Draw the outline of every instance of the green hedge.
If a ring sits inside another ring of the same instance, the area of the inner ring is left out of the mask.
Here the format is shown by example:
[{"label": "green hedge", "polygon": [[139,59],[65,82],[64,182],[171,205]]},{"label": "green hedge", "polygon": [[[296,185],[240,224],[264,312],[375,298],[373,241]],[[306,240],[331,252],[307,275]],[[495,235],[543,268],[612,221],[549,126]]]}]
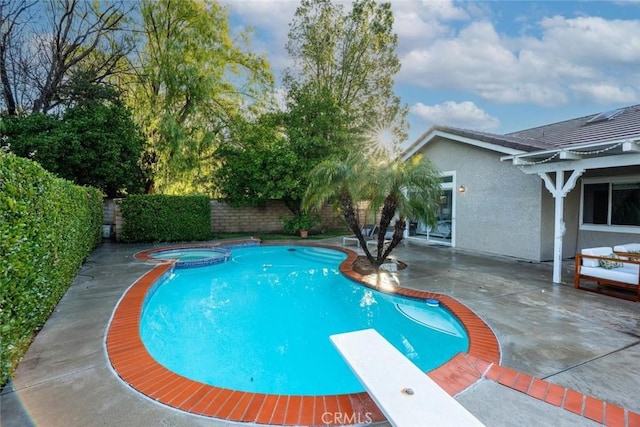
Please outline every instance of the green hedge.
[{"label": "green hedge", "polygon": [[206,240],[211,237],[211,214],[210,199],[205,196],[133,195],[132,195],[120,202],[121,211],[123,219],[123,227],[121,237],[122,242],[156,242],[179,241]]},{"label": "green hedge", "polygon": [[44,323],[72,282],[79,268],[101,239],[102,209],[102,193],[96,189],[88,187],[80,187],[47,172],[35,162],[8,154],[0,153],[0,337],[0,384],[4,384],[29,345],[34,334]]}]

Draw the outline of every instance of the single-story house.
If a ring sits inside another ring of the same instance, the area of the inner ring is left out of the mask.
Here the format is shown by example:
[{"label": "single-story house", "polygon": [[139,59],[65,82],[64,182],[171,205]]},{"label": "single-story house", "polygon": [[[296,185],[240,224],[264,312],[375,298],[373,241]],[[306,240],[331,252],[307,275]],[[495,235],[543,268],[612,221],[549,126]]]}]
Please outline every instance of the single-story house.
[{"label": "single-story house", "polygon": [[441,170],[443,194],[438,211],[438,223],[435,228],[418,223],[409,223],[408,241],[434,242],[468,250],[518,258],[536,262],[554,260],[553,282],[561,282],[561,259],[573,257],[582,247],[609,246],[640,241],[640,105],[636,105],[502,135],[444,126],[433,126],[404,151],[403,160],[420,154]]}]

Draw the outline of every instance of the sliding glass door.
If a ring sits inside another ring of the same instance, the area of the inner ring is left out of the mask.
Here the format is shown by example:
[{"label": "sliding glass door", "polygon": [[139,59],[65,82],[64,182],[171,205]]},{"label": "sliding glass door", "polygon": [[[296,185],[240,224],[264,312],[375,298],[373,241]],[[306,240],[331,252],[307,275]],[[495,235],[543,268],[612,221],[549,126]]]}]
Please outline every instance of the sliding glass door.
[{"label": "sliding glass door", "polygon": [[436,225],[429,225],[419,221],[410,222],[409,227],[409,236],[424,239],[433,242],[437,242],[449,245],[452,245],[454,222],[455,195],[454,186],[454,174],[452,173],[441,177],[441,182],[442,192],[436,210]]}]

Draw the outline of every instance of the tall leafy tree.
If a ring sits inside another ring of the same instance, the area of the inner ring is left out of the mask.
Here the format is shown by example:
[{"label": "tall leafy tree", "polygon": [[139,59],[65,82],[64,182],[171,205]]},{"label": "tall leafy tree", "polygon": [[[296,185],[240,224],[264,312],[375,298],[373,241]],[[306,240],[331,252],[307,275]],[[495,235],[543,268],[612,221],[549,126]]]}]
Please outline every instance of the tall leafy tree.
[{"label": "tall leafy tree", "polygon": [[[297,92],[304,90],[310,93],[328,92],[350,118],[350,126],[358,130],[368,148],[376,154],[397,154],[399,143],[406,139],[407,123],[405,119],[408,110],[393,91],[394,76],[400,69],[400,63],[396,53],[397,35],[393,33],[393,14],[389,3],[378,4],[373,0],[354,0],[350,13],[345,12],[344,7],[329,0],[302,0],[291,23],[287,46],[287,50],[295,64],[285,72],[284,83],[290,91]],[[386,148],[381,150],[380,133],[389,134]]]},{"label": "tall leafy tree", "polygon": [[[389,4],[378,5],[372,0],[357,0],[348,14],[342,7],[327,0],[303,0],[290,27],[287,49],[295,64],[285,72],[284,81],[288,91],[286,110],[282,113],[273,115],[266,121],[260,120],[242,127],[243,131],[232,136],[233,143],[218,150],[217,154],[223,163],[215,179],[220,183],[222,195],[232,204],[262,204],[269,199],[282,199],[295,215],[303,213],[302,199],[309,182],[308,172],[324,160],[344,158],[353,149],[361,150],[367,142],[380,143],[377,132],[388,129],[393,136],[392,146],[404,138],[406,127],[404,117],[407,112],[393,92],[393,77],[400,67],[395,51],[398,39],[392,31],[393,17]],[[278,128],[277,132],[270,132],[263,127],[267,121]],[[378,151],[370,154],[390,154]]]},{"label": "tall leafy tree", "polygon": [[[435,212],[441,191],[438,171],[428,162],[422,160],[417,156],[408,162],[403,162],[399,159],[388,161],[373,161],[359,153],[350,155],[345,159],[331,159],[321,163],[310,173],[310,183],[305,195],[304,207],[318,207],[327,202],[332,202],[339,207],[348,226],[358,239],[367,258],[374,266],[379,267],[386,259],[395,247],[402,241],[407,219],[416,219],[432,225],[435,221]],[[369,210],[379,214],[377,250],[375,256],[368,250],[356,213],[356,207],[359,201],[369,201]],[[391,240],[385,245],[385,237],[391,226],[393,230]]]},{"label": "tall leafy tree", "polygon": [[215,155],[221,160],[221,164],[214,174],[214,179],[218,182],[222,196],[231,206],[265,206],[269,200],[278,199],[287,202],[293,194],[300,194],[304,191],[295,172],[300,170],[299,160],[282,131],[282,117],[277,114],[267,114],[254,121],[238,121],[234,127],[230,141],[220,146]]},{"label": "tall leafy tree", "polygon": [[13,77],[19,66],[16,60],[20,52],[19,46],[21,45],[21,31],[29,17],[30,9],[36,4],[36,0],[19,2],[14,0],[0,0],[0,69],[1,97],[8,115],[17,115],[18,103],[15,84]]},{"label": "tall leafy tree", "polygon": [[346,125],[349,119],[328,93],[311,94],[306,91],[291,93],[287,112],[265,114],[256,120],[242,122],[240,126],[236,126],[231,134],[231,143],[222,145],[215,154],[223,163],[214,176],[220,187],[221,193],[229,204],[263,206],[267,200],[277,199],[282,200],[295,216],[302,213],[301,205],[303,196],[308,184],[308,172],[323,160],[333,157],[344,157],[347,153],[346,147],[353,136]]},{"label": "tall leafy tree", "polygon": [[89,185],[100,189],[108,196],[112,197],[142,192],[144,185],[144,176],[139,164],[144,145],[139,129],[135,124],[127,107],[117,97],[109,101],[103,100],[83,103],[67,108],[61,118],[36,112],[26,116],[8,116],[3,120],[5,137],[0,144],[15,154],[38,161],[43,167],[61,177],[82,185]]},{"label": "tall leafy tree", "polygon": [[91,75],[91,84],[101,84],[107,82],[115,75],[128,71],[125,59],[133,47],[127,19],[136,5],[126,0],[114,0],[102,3],[90,0],[0,0],[0,76],[2,94],[0,98],[8,115],[32,112],[47,113],[68,102],[65,96],[68,86],[79,78],[85,79]]},{"label": "tall leafy tree", "polygon": [[235,121],[253,108],[257,108],[274,81],[265,58],[248,51],[248,34],[244,33],[236,37],[231,34],[227,18],[227,11],[214,0],[143,0],[141,10],[144,41],[144,46],[139,53],[136,81],[130,99],[148,143],[145,162],[149,177],[146,191],[167,193],[188,192],[215,192],[210,175],[217,166],[214,150],[226,137]]}]

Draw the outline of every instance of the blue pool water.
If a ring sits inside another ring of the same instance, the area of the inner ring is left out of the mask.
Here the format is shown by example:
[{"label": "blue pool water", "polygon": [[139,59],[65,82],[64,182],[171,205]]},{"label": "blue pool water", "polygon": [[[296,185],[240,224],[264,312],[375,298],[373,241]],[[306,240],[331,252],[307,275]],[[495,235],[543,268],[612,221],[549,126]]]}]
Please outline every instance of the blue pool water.
[{"label": "blue pool water", "polygon": [[329,335],[373,327],[425,372],[431,370],[468,348],[468,338],[461,324],[445,308],[428,306],[425,302],[380,293],[349,280],[340,273],[338,267],[347,255],[337,250],[299,246],[259,246],[233,249],[230,262],[204,267],[175,270],[152,289],[145,302],[141,322],[141,337],[150,354],[161,364],[182,376],[215,386],[250,392],[297,395],[321,395],[351,393],[363,391],[362,387],[330,342]]}]

